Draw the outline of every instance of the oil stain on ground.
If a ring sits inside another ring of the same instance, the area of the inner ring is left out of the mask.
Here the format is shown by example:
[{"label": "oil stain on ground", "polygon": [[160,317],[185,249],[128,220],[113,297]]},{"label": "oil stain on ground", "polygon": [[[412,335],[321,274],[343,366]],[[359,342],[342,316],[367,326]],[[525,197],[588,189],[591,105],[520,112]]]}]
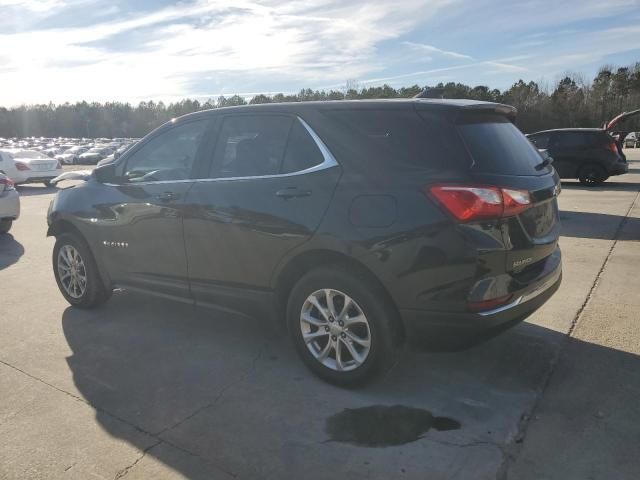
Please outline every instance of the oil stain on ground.
[{"label": "oil stain on ground", "polygon": [[459,429],[461,425],[458,421],[445,417],[437,417],[427,410],[398,405],[394,406],[371,406],[354,409],[345,409],[326,420],[326,433],[330,436],[329,441],[348,443],[369,447],[379,447],[400,445],[416,441],[432,428],[439,431]]}]

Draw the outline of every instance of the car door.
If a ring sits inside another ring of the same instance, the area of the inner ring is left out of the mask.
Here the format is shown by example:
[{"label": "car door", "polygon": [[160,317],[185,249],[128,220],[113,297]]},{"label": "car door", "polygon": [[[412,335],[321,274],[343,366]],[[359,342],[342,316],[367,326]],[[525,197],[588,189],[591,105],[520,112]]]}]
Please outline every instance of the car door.
[{"label": "car door", "polygon": [[287,252],[309,239],[318,226],[331,199],[341,171],[328,149],[306,123],[296,116],[277,114],[231,114],[220,117],[211,166],[206,179],[197,180],[188,194],[185,221],[185,241],[188,258],[191,292],[199,303],[207,303],[243,310],[268,290],[274,269]]},{"label": "car door", "polygon": [[553,157],[554,161],[553,165],[561,178],[575,178],[581,162],[580,150],[578,141],[579,139],[577,132],[567,131],[557,131],[552,133],[550,143],[549,154]]},{"label": "car door", "polygon": [[95,220],[99,227],[101,237],[99,243],[104,263],[113,282],[129,288],[138,288],[180,298],[189,297],[186,254],[184,249],[183,220],[184,199],[193,184],[192,172],[206,139],[210,124],[209,120],[201,118],[180,121],[161,129],[143,141],[132,151],[120,159],[116,167],[117,184],[107,184],[102,187],[108,191],[99,193],[95,208],[101,213]]}]

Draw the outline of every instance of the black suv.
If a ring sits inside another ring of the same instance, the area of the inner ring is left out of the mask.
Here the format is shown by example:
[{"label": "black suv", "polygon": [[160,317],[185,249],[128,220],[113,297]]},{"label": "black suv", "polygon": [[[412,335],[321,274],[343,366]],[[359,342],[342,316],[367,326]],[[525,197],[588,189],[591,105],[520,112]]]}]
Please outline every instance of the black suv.
[{"label": "black suv", "polygon": [[583,185],[594,186],[601,184],[611,176],[624,174],[628,172],[628,166],[625,156],[615,140],[606,130],[600,129],[561,129],[542,131],[527,136],[539,149],[545,149],[553,159],[555,168],[561,178],[579,179]]},{"label": "black suv", "polygon": [[152,132],[112,164],[99,167],[85,183],[60,191],[50,206],[48,234],[56,236],[52,269],[62,294],[72,305],[89,308],[101,304],[119,287],[255,315],[283,320],[303,361],[317,374],[328,381],[345,384],[363,380],[389,361],[390,355],[405,339],[432,339],[439,332],[484,336],[520,322],[550,298],[561,282],[557,197],[559,177],[513,124],[514,108],[485,102],[416,99],[400,101],[345,101],[257,105],[204,111],[178,118]]}]

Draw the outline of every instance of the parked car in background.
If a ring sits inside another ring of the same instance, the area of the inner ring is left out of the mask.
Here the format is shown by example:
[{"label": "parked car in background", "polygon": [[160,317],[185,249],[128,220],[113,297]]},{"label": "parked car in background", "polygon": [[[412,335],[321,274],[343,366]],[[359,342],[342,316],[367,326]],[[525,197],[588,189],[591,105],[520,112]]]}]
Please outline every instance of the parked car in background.
[{"label": "parked car in background", "polygon": [[53,158],[57,155],[61,154],[64,152],[64,148],[58,147],[49,147],[42,151],[42,153],[46,154],[48,157]]},{"label": "parked car in background", "polygon": [[114,162],[116,160],[130,148],[136,143],[128,143],[119,148],[114,152],[110,155],[101,160],[96,165],[99,166]]},{"label": "parked car in background", "polygon": [[20,206],[19,195],[16,189],[13,181],[4,174],[0,173],[0,234],[4,234],[8,233],[12,226],[13,222],[19,217],[20,211]]},{"label": "parked car in background", "polygon": [[483,339],[523,320],[551,297],[561,283],[558,204],[559,177],[513,123],[515,108],[488,102],[418,99],[399,101],[339,101],[257,105],[198,112],[170,122],[154,131],[112,163],[94,169],[87,182],[59,191],[48,212],[49,234],[56,237],[52,266],[59,289],[70,305],[91,309],[106,301],[116,286],[251,313],[280,318],[279,328],[289,332],[298,353],[310,369],[327,381],[348,384],[364,380],[389,363],[395,348],[406,341],[432,340],[442,334]]},{"label": "parked car in background", "polygon": [[635,148],[640,147],[640,132],[631,132],[625,137],[623,145],[624,145],[624,148]]},{"label": "parked car in background", "polygon": [[111,149],[106,147],[97,146],[92,148],[79,156],[78,163],[85,164],[96,164],[102,159],[106,157],[113,152]]},{"label": "parked car in background", "polygon": [[89,147],[83,146],[73,146],[67,150],[63,153],[55,156],[55,158],[60,161],[64,164],[73,164],[78,163],[79,156],[89,150]]},{"label": "parked car in background", "polygon": [[529,140],[538,148],[547,150],[554,161],[553,165],[561,178],[578,178],[583,185],[592,186],[598,185],[605,181],[611,176],[624,174],[628,172],[628,165],[625,157],[614,140],[608,132],[602,129],[585,128],[583,129],[560,129],[537,132],[528,135]]},{"label": "parked car in background", "polygon": [[43,183],[49,187],[50,181],[61,173],[62,166],[58,160],[52,159],[40,152],[32,150],[0,150],[0,172],[4,173],[17,184],[36,183]]}]

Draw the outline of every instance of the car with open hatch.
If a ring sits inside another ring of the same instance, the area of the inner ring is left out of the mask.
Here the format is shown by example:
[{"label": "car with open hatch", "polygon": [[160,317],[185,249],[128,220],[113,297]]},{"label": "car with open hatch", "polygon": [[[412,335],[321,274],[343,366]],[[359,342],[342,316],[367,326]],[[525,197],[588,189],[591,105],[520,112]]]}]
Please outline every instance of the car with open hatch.
[{"label": "car with open hatch", "polygon": [[566,128],[537,132],[528,135],[529,140],[540,149],[545,149],[553,159],[553,165],[561,178],[578,179],[584,186],[598,186],[612,176],[626,174],[629,168],[624,154],[614,138],[605,129],[591,128]]}]

